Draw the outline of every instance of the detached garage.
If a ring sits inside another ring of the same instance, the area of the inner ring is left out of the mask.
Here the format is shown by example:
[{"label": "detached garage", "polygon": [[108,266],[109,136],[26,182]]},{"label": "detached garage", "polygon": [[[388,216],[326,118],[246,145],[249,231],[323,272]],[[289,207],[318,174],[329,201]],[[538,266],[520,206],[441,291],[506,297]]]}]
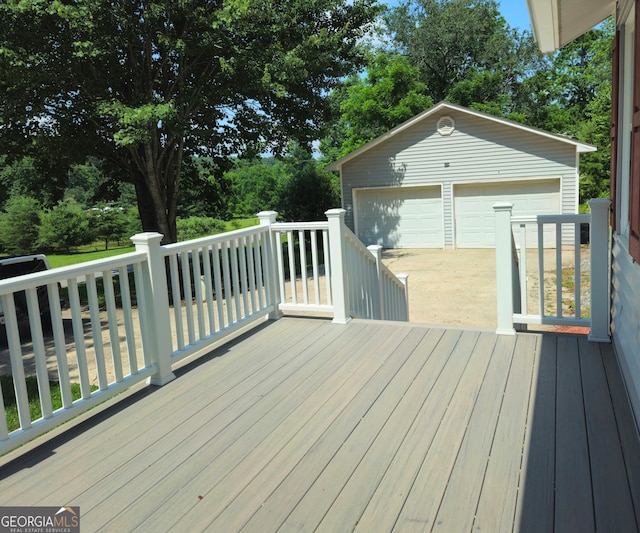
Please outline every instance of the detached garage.
[{"label": "detached garage", "polygon": [[[496,202],[508,201],[514,204],[513,215],[578,213],[578,159],[580,153],[594,151],[595,147],[507,120],[448,103],[442,102],[326,167],[340,172],[343,206],[347,211],[346,222],[365,244],[378,244],[388,248],[482,248],[494,246],[495,225],[493,207]],[[551,230],[545,240],[546,245],[555,247],[554,234]]]}]

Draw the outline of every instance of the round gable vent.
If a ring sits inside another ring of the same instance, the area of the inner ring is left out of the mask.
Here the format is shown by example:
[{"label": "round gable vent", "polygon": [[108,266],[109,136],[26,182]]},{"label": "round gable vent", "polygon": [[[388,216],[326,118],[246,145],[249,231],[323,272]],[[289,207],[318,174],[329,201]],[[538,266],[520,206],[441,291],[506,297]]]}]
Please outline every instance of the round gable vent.
[{"label": "round gable vent", "polygon": [[437,125],[437,130],[440,135],[445,136],[451,135],[455,129],[455,123],[454,119],[448,116],[443,116],[438,120]]}]

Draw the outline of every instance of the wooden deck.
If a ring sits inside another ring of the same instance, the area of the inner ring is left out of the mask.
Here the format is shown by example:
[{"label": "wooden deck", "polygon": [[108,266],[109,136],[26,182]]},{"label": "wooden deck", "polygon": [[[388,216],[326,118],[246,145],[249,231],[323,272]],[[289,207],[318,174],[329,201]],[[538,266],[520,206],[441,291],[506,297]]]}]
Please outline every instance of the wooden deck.
[{"label": "wooden deck", "polygon": [[21,455],[0,467],[0,505],[80,505],[82,531],[324,531],[331,532],[442,531],[446,532],[551,531],[637,531],[640,514],[640,447],[611,345],[589,344],[584,336],[532,334],[499,337],[490,332],[359,321],[339,326],[323,319],[285,318],[266,324],[177,371],[178,378],[162,388],[147,387]]}]

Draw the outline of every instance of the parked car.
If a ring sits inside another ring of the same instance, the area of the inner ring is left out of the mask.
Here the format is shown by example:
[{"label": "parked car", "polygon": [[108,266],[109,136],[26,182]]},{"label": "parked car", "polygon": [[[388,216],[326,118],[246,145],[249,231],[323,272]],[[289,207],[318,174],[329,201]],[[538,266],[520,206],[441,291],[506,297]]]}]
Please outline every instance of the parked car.
[{"label": "parked car", "polygon": [[[22,275],[34,273],[51,269],[46,257],[42,254],[33,255],[9,258],[5,259],[0,259],[0,279],[6,279]],[[41,321],[44,329],[48,330],[51,326],[50,308],[46,286],[39,286],[37,292]],[[28,319],[28,310],[27,306],[26,295],[23,290],[14,294],[14,298],[17,318],[19,322]],[[4,310],[0,299],[0,325],[4,325],[5,321]]]}]

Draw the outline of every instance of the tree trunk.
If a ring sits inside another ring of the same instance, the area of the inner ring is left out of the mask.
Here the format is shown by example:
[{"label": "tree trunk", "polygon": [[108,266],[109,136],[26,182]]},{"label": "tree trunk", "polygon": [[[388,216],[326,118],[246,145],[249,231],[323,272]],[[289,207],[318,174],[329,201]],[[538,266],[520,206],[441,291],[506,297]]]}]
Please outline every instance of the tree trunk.
[{"label": "tree trunk", "polygon": [[162,244],[166,244],[176,242],[177,238],[177,233],[174,215],[173,220],[173,224],[170,224],[166,211],[163,205],[155,205],[153,198],[145,182],[141,179],[135,181],[136,196],[139,214],[144,232],[157,232],[163,234]]}]

